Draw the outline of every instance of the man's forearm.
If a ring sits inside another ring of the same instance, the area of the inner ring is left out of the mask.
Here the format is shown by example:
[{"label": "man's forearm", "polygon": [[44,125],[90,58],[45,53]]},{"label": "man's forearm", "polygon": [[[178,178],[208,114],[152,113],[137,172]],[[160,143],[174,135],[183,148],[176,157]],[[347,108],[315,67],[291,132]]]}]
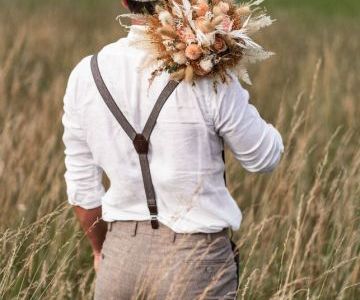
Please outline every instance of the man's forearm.
[{"label": "man's forearm", "polygon": [[82,228],[86,234],[91,244],[94,253],[100,253],[102,246],[103,242],[104,242],[107,230],[107,224],[101,219],[102,211],[101,206],[93,209],[85,209],[78,206],[74,206],[74,210],[77,217],[80,223]]}]

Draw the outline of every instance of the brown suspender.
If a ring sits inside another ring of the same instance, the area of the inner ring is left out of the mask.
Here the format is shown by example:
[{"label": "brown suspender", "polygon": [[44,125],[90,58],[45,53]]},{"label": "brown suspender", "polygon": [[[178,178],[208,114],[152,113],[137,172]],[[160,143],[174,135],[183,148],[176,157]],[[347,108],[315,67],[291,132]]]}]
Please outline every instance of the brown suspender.
[{"label": "brown suspender", "polygon": [[146,123],[142,133],[137,133],[120,110],[105,84],[101,75],[98,64],[97,53],[91,58],[91,69],[95,83],[102,98],[120,125],[132,141],[135,148],[138,154],[141,168],[147,203],[151,218],[151,225],[153,229],[157,229],[159,225],[157,217],[158,211],[156,201],[156,197],[151,177],[147,154],[149,149],[149,139],[159,114],[166,101],[180,82],[170,80],[162,91],[155,104]]}]

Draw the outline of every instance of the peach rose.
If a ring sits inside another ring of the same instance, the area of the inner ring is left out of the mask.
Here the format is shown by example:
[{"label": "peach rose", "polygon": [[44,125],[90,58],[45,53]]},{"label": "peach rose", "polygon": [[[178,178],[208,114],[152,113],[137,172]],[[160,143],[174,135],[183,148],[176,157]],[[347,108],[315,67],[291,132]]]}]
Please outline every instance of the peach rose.
[{"label": "peach rose", "polygon": [[196,44],[191,44],[186,47],[185,52],[186,57],[187,57],[192,60],[196,60],[197,59],[201,56],[202,52],[201,48]]}]

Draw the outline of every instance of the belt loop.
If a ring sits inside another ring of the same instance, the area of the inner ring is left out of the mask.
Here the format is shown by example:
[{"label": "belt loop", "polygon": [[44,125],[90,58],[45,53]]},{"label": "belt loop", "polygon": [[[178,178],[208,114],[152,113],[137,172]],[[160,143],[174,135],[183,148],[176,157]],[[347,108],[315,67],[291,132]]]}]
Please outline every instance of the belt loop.
[{"label": "belt loop", "polygon": [[171,236],[171,240],[173,244],[175,242],[177,233],[176,232],[172,232]]},{"label": "belt loop", "polygon": [[111,231],[112,230],[112,226],[113,222],[111,221],[107,223],[107,227],[108,231]]},{"label": "belt loop", "polygon": [[212,237],[211,233],[207,233],[206,236],[208,244],[210,244],[212,241]]},{"label": "belt loop", "polygon": [[228,227],[224,229],[227,229],[228,233],[229,231],[230,233],[229,239],[232,240],[233,236],[233,230],[231,226]]},{"label": "belt loop", "polygon": [[138,221],[135,221],[132,234],[130,235],[132,236],[136,236],[137,231]]}]

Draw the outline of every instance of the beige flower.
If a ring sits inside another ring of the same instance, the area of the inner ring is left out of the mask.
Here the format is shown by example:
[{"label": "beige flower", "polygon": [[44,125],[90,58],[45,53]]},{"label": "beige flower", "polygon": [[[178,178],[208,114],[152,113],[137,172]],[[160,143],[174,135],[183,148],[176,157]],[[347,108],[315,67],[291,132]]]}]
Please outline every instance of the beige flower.
[{"label": "beige flower", "polygon": [[172,59],[173,57],[174,62],[180,65],[181,65],[185,64],[187,60],[185,55],[184,51],[179,51],[172,54]]},{"label": "beige flower", "polygon": [[228,3],[221,1],[218,4],[213,7],[213,14],[216,16],[225,14],[229,11],[230,7]]},{"label": "beige flower", "polygon": [[223,13],[225,14],[229,11],[230,7],[228,3],[221,1],[218,3],[218,5]]},{"label": "beige flower", "polygon": [[202,53],[202,49],[196,44],[191,44],[186,47],[185,52],[186,57],[192,60],[196,60],[197,59],[201,56]]},{"label": "beige flower", "polygon": [[199,64],[202,70],[204,70],[205,73],[209,73],[212,69],[213,68],[213,64],[211,60],[212,59],[207,58],[206,59],[202,59]]}]

